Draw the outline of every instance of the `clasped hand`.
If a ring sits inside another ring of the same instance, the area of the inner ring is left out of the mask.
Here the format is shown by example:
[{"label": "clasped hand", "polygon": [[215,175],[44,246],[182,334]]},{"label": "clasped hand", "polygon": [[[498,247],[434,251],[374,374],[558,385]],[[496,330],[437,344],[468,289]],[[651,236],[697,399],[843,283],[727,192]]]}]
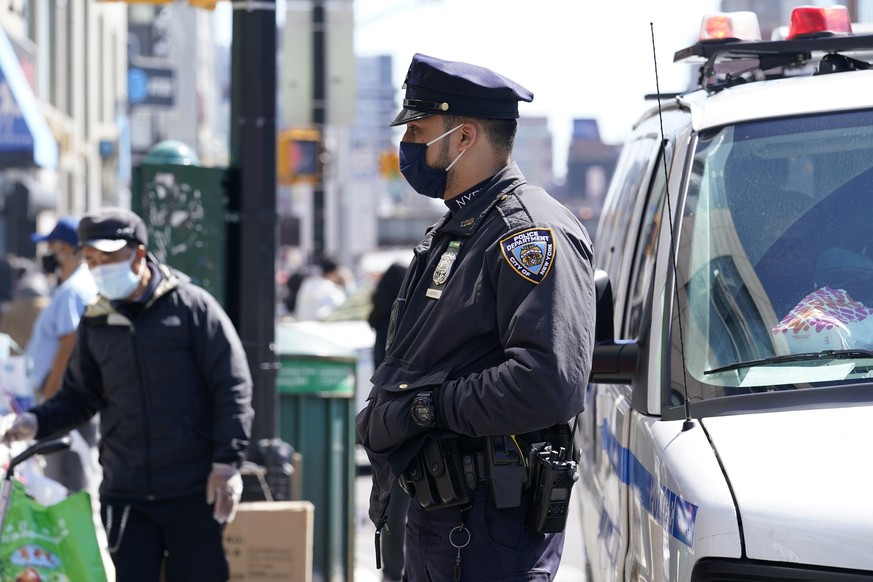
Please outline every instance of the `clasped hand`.
[{"label": "clasped hand", "polygon": [[411,404],[418,391],[411,391],[407,393],[391,393],[385,392],[380,394],[373,406],[368,428],[369,436],[369,445],[373,451],[381,452],[395,448],[411,438],[428,430],[414,423],[410,412]]}]

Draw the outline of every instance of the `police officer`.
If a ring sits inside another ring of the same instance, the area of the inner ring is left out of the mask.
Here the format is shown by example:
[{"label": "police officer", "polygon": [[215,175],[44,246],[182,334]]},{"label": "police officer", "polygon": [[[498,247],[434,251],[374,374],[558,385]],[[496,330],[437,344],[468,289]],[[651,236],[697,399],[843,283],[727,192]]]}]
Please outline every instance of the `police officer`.
[{"label": "police officer", "polygon": [[407,72],[403,108],[391,125],[407,126],[399,150],[401,172],[412,187],[422,195],[442,199],[448,210],[419,244],[394,307],[385,359],[372,376],[374,388],[355,423],[374,470],[370,514],[380,536],[389,494],[397,478],[413,498],[407,514],[405,579],[411,582],[439,580],[550,580],[557,572],[563,545],[563,533],[542,533],[532,526],[528,515],[535,490],[530,478],[530,450],[545,443],[583,409],[584,388],[590,371],[594,324],[594,291],[591,241],[577,218],[542,189],[529,184],[510,157],[516,133],[519,101],[532,102],[533,94],[515,82],[483,67],[415,54]]}]

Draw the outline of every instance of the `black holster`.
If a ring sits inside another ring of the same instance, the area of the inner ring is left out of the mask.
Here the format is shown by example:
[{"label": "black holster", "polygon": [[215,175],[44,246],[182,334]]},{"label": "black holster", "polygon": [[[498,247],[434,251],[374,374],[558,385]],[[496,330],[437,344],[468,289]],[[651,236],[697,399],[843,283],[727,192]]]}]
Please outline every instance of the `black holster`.
[{"label": "black holster", "polygon": [[529,503],[527,509],[525,522],[529,530],[535,533],[555,533],[564,531],[569,510],[569,502],[573,486],[579,477],[577,467],[579,456],[573,440],[573,432],[566,422],[545,429],[538,435],[543,441],[531,443],[527,463],[529,471]]},{"label": "black holster", "polygon": [[401,487],[426,510],[440,509],[449,507],[469,505],[471,500],[470,494],[471,490],[467,483],[462,457],[458,447],[458,435],[447,433],[445,434],[426,437],[422,446],[400,478]]}]

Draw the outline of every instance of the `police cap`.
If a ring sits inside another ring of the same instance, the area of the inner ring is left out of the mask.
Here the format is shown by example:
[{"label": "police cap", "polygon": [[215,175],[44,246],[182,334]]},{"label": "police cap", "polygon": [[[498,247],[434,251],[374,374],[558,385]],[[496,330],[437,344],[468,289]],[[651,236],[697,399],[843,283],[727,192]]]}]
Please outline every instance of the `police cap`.
[{"label": "police cap", "polygon": [[436,114],[442,114],[494,119],[518,119],[518,101],[532,102],[533,94],[521,85],[487,68],[461,62],[447,61],[417,53],[412,58],[403,87],[406,91],[402,110],[390,125],[395,126]]}]

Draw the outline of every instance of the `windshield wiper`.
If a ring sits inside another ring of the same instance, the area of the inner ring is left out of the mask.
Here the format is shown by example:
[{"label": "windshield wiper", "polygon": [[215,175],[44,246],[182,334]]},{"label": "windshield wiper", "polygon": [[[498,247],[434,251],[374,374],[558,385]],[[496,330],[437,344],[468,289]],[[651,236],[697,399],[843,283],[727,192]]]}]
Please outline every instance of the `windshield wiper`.
[{"label": "windshield wiper", "polygon": [[704,371],[704,374],[712,374],[764,365],[824,359],[840,359],[873,358],[873,351],[865,350],[845,349],[843,350],[826,350],[819,352],[814,352],[773,356],[759,359],[737,362],[726,366]]}]

